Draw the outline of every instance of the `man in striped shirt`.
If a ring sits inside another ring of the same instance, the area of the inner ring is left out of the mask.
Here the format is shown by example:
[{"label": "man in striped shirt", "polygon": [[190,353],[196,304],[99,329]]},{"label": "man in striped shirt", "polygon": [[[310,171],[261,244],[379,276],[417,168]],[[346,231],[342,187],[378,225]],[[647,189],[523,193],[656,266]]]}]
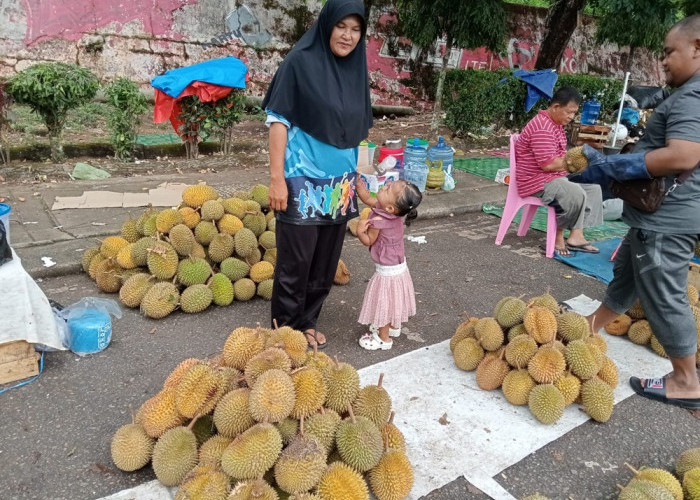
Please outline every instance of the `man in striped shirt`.
[{"label": "man in striped shirt", "polygon": [[[584,237],[583,228],[602,224],[602,197],[600,185],[574,183],[568,180],[563,158],[566,152],[567,141],[563,127],[573,119],[578,110],[581,98],[577,90],[571,87],[563,87],[555,92],[547,109],[541,111],[525,126],[515,147],[518,191],[520,196],[536,196],[546,204],[554,207],[557,218],[557,228],[555,246],[555,252],[564,257],[571,255],[571,251],[598,253],[598,249],[590,244]],[[564,238],[564,229],[571,230],[568,239]]]}]

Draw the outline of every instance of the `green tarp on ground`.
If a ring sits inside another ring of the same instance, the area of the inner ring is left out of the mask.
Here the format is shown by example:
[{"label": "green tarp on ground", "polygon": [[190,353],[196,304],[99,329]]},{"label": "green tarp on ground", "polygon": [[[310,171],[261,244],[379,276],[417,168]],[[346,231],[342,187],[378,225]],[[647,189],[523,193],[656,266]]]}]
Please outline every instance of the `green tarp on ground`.
[{"label": "green tarp on ground", "polygon": [[496,172],[501,169],[510,167],[508,158],[490,156],[488,157],[460,158],[454,160],[454,168],[460,170],[492,180],[494,180],[496,176]]},{"label": "green tarp on ground", "polygon": [[148,146],[160,145],[175,144],[181,144],[183,142],[177,134],[173,133],[163,133],[161,134],[152,134],[138,135],[137,138],[136,143],[141,145]]}]

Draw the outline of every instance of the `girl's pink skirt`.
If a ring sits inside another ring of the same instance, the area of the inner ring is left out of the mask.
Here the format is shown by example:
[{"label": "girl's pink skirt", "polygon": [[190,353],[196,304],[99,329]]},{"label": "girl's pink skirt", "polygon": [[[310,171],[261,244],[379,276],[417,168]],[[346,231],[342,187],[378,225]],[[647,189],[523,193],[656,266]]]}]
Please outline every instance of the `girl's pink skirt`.
[{"label": "girl's pink skirt", "polygon": [[407,322],[410,316],[415,315],[416,311],[414,288],[408,268],[404,260],[402,264],[387,266],[376,264],[376,270],[367,286],[358,322],[362,324],[371,324],[380,327],[389,324],[396,328],[400,328],[401,324]]}]

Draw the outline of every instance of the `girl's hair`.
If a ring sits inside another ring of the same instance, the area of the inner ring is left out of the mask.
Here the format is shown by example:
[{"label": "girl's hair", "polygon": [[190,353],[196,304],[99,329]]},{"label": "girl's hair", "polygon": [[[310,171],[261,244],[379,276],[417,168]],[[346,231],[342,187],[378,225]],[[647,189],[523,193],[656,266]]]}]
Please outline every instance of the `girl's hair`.
[{"label": "girl's hair", "polygon": [[422,202],[422,195],[418,187],[413,183],[406,181],[402,181],[404,184],[404,188],[401,194],[396,200],[395,204],[398,216],[405,216],[405,223],[408,227],[412,220],[416,219],[417,215],[417,206]]}]

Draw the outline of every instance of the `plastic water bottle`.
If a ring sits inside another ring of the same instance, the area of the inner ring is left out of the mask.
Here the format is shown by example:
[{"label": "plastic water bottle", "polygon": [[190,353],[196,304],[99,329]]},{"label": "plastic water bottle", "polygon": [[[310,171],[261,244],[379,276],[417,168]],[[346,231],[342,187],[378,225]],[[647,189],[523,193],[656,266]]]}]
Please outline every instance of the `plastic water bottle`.
[{"label": "plastic water bottle", "polygon": [[453,149],[445,143],[444,138],[445,137],[439,136],[437,145],[429,148],[427,154],[431,169],[436,169],[437,167],[441,167],[445,176],[445,180],[442,186],[442,190],[449,190],[454,188],[453,169],[454,156]]},{"label": "plastic water bottle", "polygon": [[428,172],[427,155],[427,150],[420,146],[419,138],[415,138],[412,144],[404,149],[404,176],[405,180],[413,183],[418,187],[421,192],[425,192]]},{"label": "plastic water bottle", "polygon": [[600,110],[601,103],[594,96],[593,98],[584,102],[583,108],[581,116],[581,124],[586,125],[595,125],[597,121]]}]

